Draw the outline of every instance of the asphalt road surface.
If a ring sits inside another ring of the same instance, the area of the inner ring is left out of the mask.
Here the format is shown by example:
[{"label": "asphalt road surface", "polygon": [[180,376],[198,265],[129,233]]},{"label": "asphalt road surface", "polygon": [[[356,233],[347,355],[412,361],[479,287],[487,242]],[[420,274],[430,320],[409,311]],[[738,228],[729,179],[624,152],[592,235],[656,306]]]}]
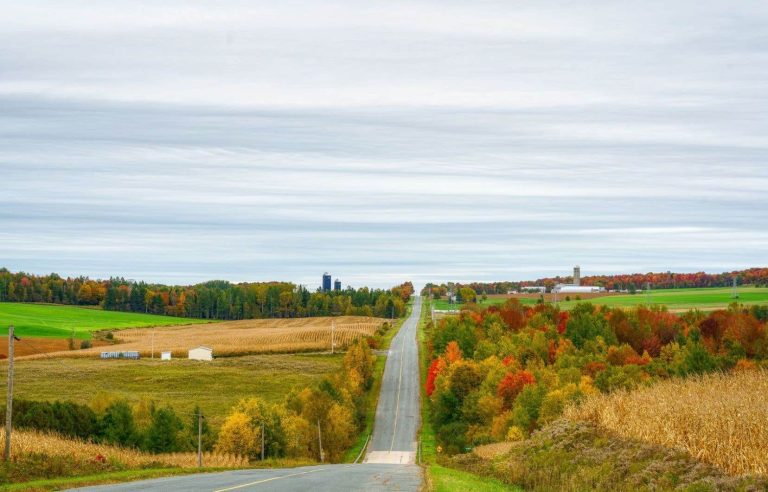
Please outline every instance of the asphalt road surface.
[{"label": "asphalt road surface", "polygon": [[421,297],[416,297],[411,315],[403,324],[398,334],[393,338],[385,368],[377,410],[373,434],[364,462],[359,464],[321,465],[295,468],[239,470],[235,471],[172,477],[85,488],[77,490],[110,492],[127,491],[195,491],[224,492],[246,490],[293,491],[418,491],[422,481],[421,469],[416,463],[416,433],[419,426],[420,408],[418,352],[416,333],[421,311]]}]

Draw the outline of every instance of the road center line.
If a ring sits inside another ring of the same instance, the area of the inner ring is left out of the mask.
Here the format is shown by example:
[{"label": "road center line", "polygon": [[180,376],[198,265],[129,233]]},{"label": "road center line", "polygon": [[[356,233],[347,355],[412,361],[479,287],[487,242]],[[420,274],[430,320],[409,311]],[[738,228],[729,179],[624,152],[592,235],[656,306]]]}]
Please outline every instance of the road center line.
[{"label": "road center line", "polygon": [[286,478],[308,474],[325,470],[328,468],[320,468],[322,469],[317,469],[296,473],[280,476],[270,478],[234,486],[232,487],[215,490],[214,492],[225,492],[243,488],[273,481]]},{"label": "road center line", "polygon": [[[397,427],[399,412],[399,406],[401,390],[402,378],[402,374],[404,362],[404,350],[405,338],[404,336],[401,344],[400,361],[400,366],[399,375],[397,396],[396,401],[396,411],[394,421],[393,432],[390,450],[390,453],[393,449],[396,436]],[[406,323],[409,321],[407,319]],[[401,330],[402,333],[402,327]]]}]

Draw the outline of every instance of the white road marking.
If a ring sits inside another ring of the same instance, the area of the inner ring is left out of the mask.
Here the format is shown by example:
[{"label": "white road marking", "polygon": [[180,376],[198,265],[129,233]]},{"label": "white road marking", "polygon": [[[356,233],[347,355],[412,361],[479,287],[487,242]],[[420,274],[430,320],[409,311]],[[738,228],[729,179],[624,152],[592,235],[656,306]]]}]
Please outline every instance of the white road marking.
[{"label": "white road marking", "polygon": [[398,388],[396,402],[396,410],[393,429],[393,433],[392,440],[390,448],[390,452],[393,450],[397,427],[399,411],[399,406],[401,390],[402,378],[402,374],[404,362],[404,350],[405,338],[404,336],[401,344],[400,357],[400,368],[399,375]]},{"label": "white road marking", "polygon": [[269,482],[277,480],[312,473],[322,471],[328,468],[321,468],[302,472],[285,475],[261,480],[243,484],[223,489],[219,489],[213,492],[225,492],[239,489],[251,486]]}]

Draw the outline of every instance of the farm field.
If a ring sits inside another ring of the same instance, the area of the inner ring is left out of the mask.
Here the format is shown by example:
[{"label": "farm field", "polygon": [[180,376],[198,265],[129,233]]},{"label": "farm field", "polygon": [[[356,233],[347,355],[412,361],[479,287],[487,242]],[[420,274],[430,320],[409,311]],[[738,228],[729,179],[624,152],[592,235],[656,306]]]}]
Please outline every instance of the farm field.
[{"label": "farm field", "polygon": [[[215,356],[231,356],[261,353],[278,353],[320,351],[330,351],[332,331],[336,349],[342,349],[358,338],[373,335],[388,319],[353,316],[307,318],[245,320],[172,327],[162,327],[155,329],[125,329],[114,334],[117,343],[109,347],[109,351],[139,351],[143,357],[150,357],[154,348],[156,358],[161,351],[171,351],[174,357],[186,357],[190,348],[202,345],[212,348]],[[51,355],[66,357],[97,357],[104,347],[95,347],[91,349],[55,352]]]},{"label": "farm field", "polygon": [[744,370],[726,374],[717,373],[683,380],[671,379],[632,391],[619,391],[609,395],[595,395],[579,406],[569,408],[564,416],[575,421],[585,421],[626,439],[634,439],[673,449],[681,449],[731,475],[754,474],[768,476],[768,407],[764,398],[768,391],[768,373],[764,370]]},{"label": "farm field", "polygon": [[172,326],[206,322],[202,320],[146,314],[121,312],[81,307],[44,304],[12,303],[2,302],[0,306],[0,334],[8,334],[8,324],[13,324],[17,336],[60,338],[70,338],[74,330],[75,339],[91,339],[91,332],[105,329],[113,329],[138,328],[154,326]]},{"label": "farm field", "polygon": [[[711,310],[723,308],[734,301],[731,288],[694,288],[690,289],[670,289],[651,291],[649,295],[640,291],[634,295],[605,295],[588,299],[583,294],[583,300],[596,304],[614,307],[629,307],[646,304],[650,301],[651,305],[665,305],[671,310],[683,310],[692,309]],[[745,305],[758,304],[768,304],[768,288],[751,286],[738,288],[739,298],[735,300]],[[510,298],[515,296],[494,296],[481,303],[483,307],[502,304]],[[434,300],[433,304],[437,310],[460,309],[461,305],[451,305],[445,300]],[[569,309],[579,302],[574,299],[577,294],[568,294],[572,300],[568,301],[562,300],[566,296],[561,294],[560,308]],[[523,304],[536,304],[537,297],[525,296],[517,299]]]},{"label": "farm field", "polygon": [[[213,426],[218,428],[233,405],[242,398],[257,396],[274,403],[282,402],[286,394],[296,385],[305,386],[337,370],[341,366],[342,355],[275,354],[216,359],[207,363],[185,360],[160,361],[147,359],[137,360],[65,359],[46,358],[34,360],[17,360],[15,370],[14,391],[16,398],[32,400],[66,400],[85,404],[106,396],[123,398],[134,404],[147,398],[160,405],[169,405],[177,412],[192,412],[198,403]],[[0,391],[6,392],[5,371],[0,376]]]}]

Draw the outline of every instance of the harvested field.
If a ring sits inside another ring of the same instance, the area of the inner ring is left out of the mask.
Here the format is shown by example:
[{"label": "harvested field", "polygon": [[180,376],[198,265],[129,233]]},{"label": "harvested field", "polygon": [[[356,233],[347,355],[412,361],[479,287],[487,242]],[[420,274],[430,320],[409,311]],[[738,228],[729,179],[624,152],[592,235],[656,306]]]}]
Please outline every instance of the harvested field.
[{"label": "harvested field", "polygon": [[567,408],[565,418],[590,422],[623,438],[635,439],[669,448],[686,451],[696,459],[707,462],[732,475],[751,474],[768,475],[768,406],[765,399],[768,394],[768,370],[747,370],[726,374],[716,374],[682,380],[675,379],[660,382],[645,388],[592,397],[579,406]]},{"label": "harvested field", "polygon": [[[22,337],[21,341],[14,343],[14,351],[15,357],[21,357],[43,353],[48,353],[65,351],[69,351],[69,340],[61,338],[39,337]],[[8,348],[7,343],[0,343],[0,359],[6,359],[8,354]],[[94,347],[101,347],[110,345],[107,341],[101,340],[92,340],[91,342]],[[75,350],[79,350],[82,340],[76,339],[74,341]]]},{"label": "harvested field", "polygon": [[[388,320],[380,318],[346,316],[332,318],[328,317],[248,320],[170,327],[159,327],[155,329],[128,329],[115,332],[116,344],[109,346],[108,351],[139,351],[143,357],[150,356],[154,347],[155,357],[159,357],[160,351],[171,351],[174,357],[187,357],[189,349],[200,345],[212,348],[215,356],[231,356],[264,353],[282,353],[330,350],[332,325],[335,325],[334,333],[335,349],[342,349],[358,338],[373,335]],[[59,352],[52,354],[64,357],[96,357],[106,347],[95,347],[91,349]]]}]

